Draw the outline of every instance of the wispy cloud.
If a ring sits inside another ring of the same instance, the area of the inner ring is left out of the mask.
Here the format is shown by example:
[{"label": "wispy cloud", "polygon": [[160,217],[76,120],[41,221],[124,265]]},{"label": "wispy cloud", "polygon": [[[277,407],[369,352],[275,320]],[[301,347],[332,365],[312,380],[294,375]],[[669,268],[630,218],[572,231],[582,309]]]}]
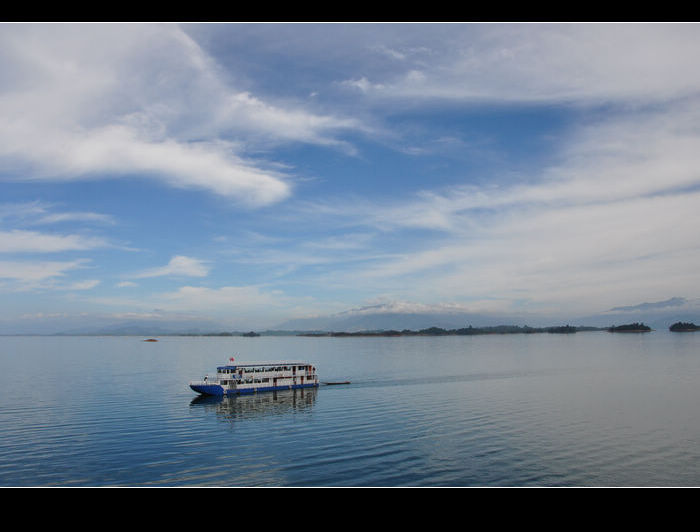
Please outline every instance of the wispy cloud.
[{"label": "wispy cloud", "polygon": [[131,276],[138,279],[167,276],[206,277],[209,272],[209,268],[204,261],[194,258],[179,255],[172,257],[167,265],[146,270]]},{"label": "wispy cloud", "polygon": [[375,72],[374,77],[349,80],[349,84],[385,101],[426,101],[434,99],[477,102],[586,103],[613,101],[628,103],[678,98],[695,93],[700,82],[700,75],[694,67],[694,58],[700,51],[700,38],[695,24],[486,24],[463,26],[426,26],[417,31],[398,25],[392,31],[400,33],[404,44],[400,53],[402,61],[393,68]]},{"label": "wispy cloud", "polygon": [[74,234],[62,235],[49,234],[34,231],[18,230],[12,230],[10,231],[0,231],[0,253],[53,253],[65,251],[95,249],[93,248],[104,247],[108,245],[104,239],[97,237],[83,236]]},{"label": "wispy cloud", "polygon": [[68,272],[85,267],[87,261],[82,259],[73,261],[0,261],[0,279],[9,279],[14,281],[18,281],[26,285],[35,285],[31,284],[50,279],[64,276]]},{"label": "wispy cloud", "polygon": [[239,313],[245,309],[258,312],[262,309],[274,307],[281,305],[281,298],[277,295],[268,291],[264,291],[258,286],[225,286],[217,288],[212,288],[196,286],[184,286],[173,292],[166,293],[159,295],[160,303],[170,309],[203,310],[226,310]]},{"label": "wispy cloud", "polygon": [[110,215],[100,213],[85,211],[63,211],[58,208],[60,206],[39,201],[30,201],[32,202],[10,203],[0,204],[0,222],[9,222],[27,225],[49,225],[67,222],[78,222],[95,223],[109,225],[113,225],[117,222],[114,217]]},{"label": "wispy cloud", "polygon": [[694,125],[700,117],[694,99],[635,114],[619,112],[580,128],[566,140],[553,165],[513,182],[454,186],[383,201],[360,198],[304,204],[304,215],[321,219],[345,231],[372,230],[378,244],[384,241],[382,235],[402,235],[404,248],[352,271],[346,280],[348,286],[355,282],[367,289],[384,290],[402,298],[431,301],[493,297],[555,308],[563,305],[596,311],[642,294],[661,299],[671,293],[683,293],[700,280],[694,266],[700,255],[695,228],[700,224],[700,179],[696,170],[700,164],[700,134]]},{"label": "wispy cloud", "polygon": [[100,280],[90,279],[89,280],[79,281],[73,282],[59,288],[66,290],[90,290],[98,286],[101,282]]},{"label": "wispy cloud", "polygon": [[31,223],[35,225],[47,225],[68,222],[85,222],[112,225],[116,223],[112,216],[93,212],[62,212],[58,213],[50,213],[35,220]]},{"label": "wispy cloud", "polygon": [[226,285],[215,288],[187,285],[171,291],[140,294],[138,298],[121,296],[116,297],[84,295],[81,300],[98,305],[102,308],[113,308],[115,313],[127,312],[148,315],[172,316],[176,314],[186,316],[190,320],[203,316],[214,317],[224,323],[228,323],[233,328],[256,328],[275,325],[291,314],[308,312],[309,307],[315,307],[316,302],[308,296],[292,297],[266,286],[256,285],[234,286]]},{"label": "wispy cloud", "polygon": [[674,297],[663,301],[653,302],[647,302],[635,305],[627,306],[621,306],[610,309],[610,312],[619,311],[640,311],[673,307],[677,307],[685,305],[688,301],[686,298],[680,297]]},{"label": "wispy cloud", "polygon": [[357,121],[309,112],[298,106],[279,106],[229,86],[214,61],[176,25],[124,25],[4,25],[0,41],[0,67],[6,74],[0,84],[0,155],[15,179],[74,180],[123,175],[153,176],[172,186],[204,189],[255,206],[277,202],[290,195],[289,175],[271,169],[265,161],[245,157],[244,145],[259,139],[265,142],[300,142],[343,147],[343,143],[332,136],[334,131],[359,127]]}]

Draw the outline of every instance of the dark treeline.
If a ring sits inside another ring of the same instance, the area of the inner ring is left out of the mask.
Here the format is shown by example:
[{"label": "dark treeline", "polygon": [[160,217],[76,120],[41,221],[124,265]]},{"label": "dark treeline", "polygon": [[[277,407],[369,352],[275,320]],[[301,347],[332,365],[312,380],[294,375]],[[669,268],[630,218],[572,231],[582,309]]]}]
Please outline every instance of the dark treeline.
[{"label": "dark treeline", "polygon": [[651,331],[651,328],[643,323],[639,323],[635,322],[635,323],[609,327],[607,330],[610,332],[647,332]]},{"label": "dark treeline", "polygon": [[495,334],[525,334],[548,333],[574,333],[578,331],[587,331],[602,330],[601,328],[591,327],[577,327],[569,325],[539,328],[527,326],[501,325],[502,326],[480,327],[475,327],[469,326],[465,328],[455,329],[445,329],[437,327],[432,327],[415,331],[407,329],[401,330],[364,331],[360,332],[332,332],[306,333],[298,335],[300,336],[323,337],[348,337],[371,336],[388,336],[392,337],[401,336],[457,336]]}]

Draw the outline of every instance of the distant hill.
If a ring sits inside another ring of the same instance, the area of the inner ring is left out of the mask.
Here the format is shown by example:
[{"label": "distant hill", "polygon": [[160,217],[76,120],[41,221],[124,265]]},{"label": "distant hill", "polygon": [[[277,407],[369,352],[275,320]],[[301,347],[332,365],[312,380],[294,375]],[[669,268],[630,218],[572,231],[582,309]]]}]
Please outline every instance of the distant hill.
[{"label": "distant hill", "polygon": [[0,322],[0,334],[115,335],[153,336],[162,335],[239,335],[253,330],[263,336],[278,335],[295,335],[301,333],[422,330],[434,327],[450,330],[468,327],[494,327],[503,325],[534,328],[561,326],[566,323],[576,326],[606,327],[635,322],[645,323],[657,331],[667,330],[671,324],[679,322],[700,323],[700,300],[688,300],[678,296],[663,301],[614,307],[607,311],[585,316],[568,315],[504,314],[467,312],[456,306],[446,305],[424,305],[398,302],[373,305],[351,309],[331,315],[288,320],[273,327],[265,326],[265,330],[256,329],[250,324],[238,331],[231,326],[214,320],[188,317],[117,320],[104,316],[91,317],[88,323],[85,318],[48,319],[29,321]]},{"label": "distant hill", "polygon": [[272,328],[276,330],[292,330],[342,331],[355,332],[373,330],[401,330],[405,329],[418,330],[434,327],[453,329],[465,327],[470,325],[481,327],[503,325],[504,323],[520,325],[545,325],[546,320],[539,320],[535,318],[528,320],[521,317],[496,316],[462,313],[396,313],[379,312],[362,314],[344,314],[322,317],[290,320]]},{"label": "distant hill", "polygon": [[462,312],[457,310],[439,311],[428,309],[422,312],[394,312],[392,304],[378,305],[351,310],[327,316],[290,320],[272,328],[276,330],[329,332],[336,331],[353,332],[391,330],[420,330],[432,327],[448,329],[457,329],[470,326],[477,327],[491,327],[507,324],[515,326],[548,327],[563,323],[569,323],[578,326],[605,327],[634,322],[643,322],[655,330],[667,330],[671,324],[679,321],[700,323],[700,307],[696,301],[691,302],[679,296],[664,301],[617,307],[595,314],[580,316],[563,315],[557,316],[489,314]]},{"label": "distant hill", "polygon": [[608,326],[636,322],[645,323],[655,330],[666,330],[671,324],[679,322],[700,322],[700,299],[688,299],[681,297],[673,297],[662,301],[639,303],[641,304],[614,307],[605,312],[569,320],[582,324],[599,326],[603,325]]},{"label": "distant hill", "polygon": [[138,320],[124,321],[107,325],[77,328],[57,333],[57,335],[74,336],[90,335],[113,336],[153,336],[179,334],[200,334],[225,331],[225,327],[214,321],[190,321]]}]

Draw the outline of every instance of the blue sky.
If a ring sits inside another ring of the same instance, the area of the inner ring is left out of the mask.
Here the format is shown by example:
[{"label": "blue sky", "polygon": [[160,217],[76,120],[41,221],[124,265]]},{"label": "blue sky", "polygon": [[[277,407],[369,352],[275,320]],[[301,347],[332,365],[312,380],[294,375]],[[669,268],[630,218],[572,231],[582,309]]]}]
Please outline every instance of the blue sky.
[{"label": "blue sky", "polygon": [[574,317],[678,296],[694,302],[700,274],[700,128],[700,27],[690,24],[2,24],[0,36],[0,331],[51,331],[72,325],[122,319],[212,319],[233,329],[266,328],[293,318],[326,315],[371,305],[402,312],[452,310],[508,315]]}]

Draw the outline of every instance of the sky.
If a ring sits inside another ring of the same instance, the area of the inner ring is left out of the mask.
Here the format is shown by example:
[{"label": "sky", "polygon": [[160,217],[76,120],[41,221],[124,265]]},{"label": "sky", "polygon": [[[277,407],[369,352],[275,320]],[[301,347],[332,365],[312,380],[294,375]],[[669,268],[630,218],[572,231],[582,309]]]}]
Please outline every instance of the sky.
[{"label": "sky", "polygon": [[43,331],[120,319],[214,320],[233,330],[264,329],[288,320],[378,307],[406,312],[452,310],[479,313],[570,318],[657,301],[697,301],[700,272],[700,27],[696,24],[98,24],[0,24],[0,332]]}]

